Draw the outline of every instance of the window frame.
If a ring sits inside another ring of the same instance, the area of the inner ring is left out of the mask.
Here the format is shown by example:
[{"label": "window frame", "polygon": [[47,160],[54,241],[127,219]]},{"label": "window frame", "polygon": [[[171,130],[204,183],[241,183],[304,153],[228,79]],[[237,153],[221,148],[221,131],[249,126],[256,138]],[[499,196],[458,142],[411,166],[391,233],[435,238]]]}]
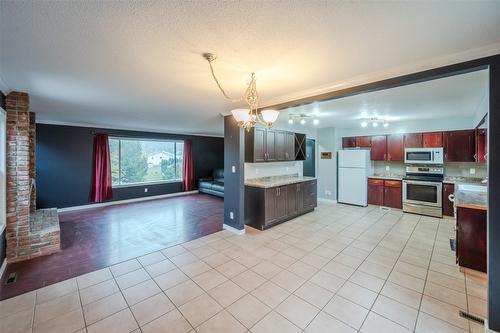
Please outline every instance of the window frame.
[{"label": "window frame", "polygon": [[[174,169],[177,170],[177,143],[181,143],[184,144],[186,140],[176,139],[146,138],[131,137],[123,136],[116,136],[110,135],[107,140],[118,140],[118,179],[121,183],[121,140],[138,141],[145,141],[168,142],[174,142],[174,156],[175,164]],[[112,188],[118,188],[135,187],[149,185],[155,185],[171,183],[182,183],[182,174],[181,178],[171,179],[169,180],[151,181],[140,182],[124,184],[112,184]]]}]

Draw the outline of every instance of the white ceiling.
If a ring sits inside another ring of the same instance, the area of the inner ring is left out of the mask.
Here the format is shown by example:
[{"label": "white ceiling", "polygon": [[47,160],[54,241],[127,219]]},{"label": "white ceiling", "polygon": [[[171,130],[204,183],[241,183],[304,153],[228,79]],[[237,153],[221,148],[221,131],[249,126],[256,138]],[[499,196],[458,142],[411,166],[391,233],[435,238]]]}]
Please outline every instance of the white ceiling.
[{"label": "white ceiling", "polygon": [[0,1],[0,77],[9,89],[29,92],[32,99],[31,106],[40,121],[192,133],[222,134],[222,123],[219,114],[235,107],[221,96],[210,76],[207,64],[200,54],[207,51],[217,53],[216,70],[226,90],[232,95],[242,93],[250,71],[256,71],[259,91],[264,104],[290,96],[316,91],[320,87],[333,87],[336,83],[436,59],[442,59],[473,50],[497,50],[500,42],[500,1],[429,1],[380,2],[308,1],[25,1],[14,1]]},{"label": "white ceiling", "polygon": [[[348,128],[359,128],[362,120],[375,117],[385,119],[391,124],[400,123],[432,121],[462,118],[470,119],[472,127],[472,120],[477,113],[484,114],[483,108],[487,107],[489,80],[489,70],[482,70],[474,72],[383,90],[332,100],[312,103],[307,105],[289,108],[282,111],[277,126],[287,127],[288,118],[290,114],[298,115],[303,114],[311,117],[305,126],[321,128],[325,127]],[[319,124],[314,126],[312,122],[313,118],[319,119]],[[294,127],[300,129],[300,125]]]}]

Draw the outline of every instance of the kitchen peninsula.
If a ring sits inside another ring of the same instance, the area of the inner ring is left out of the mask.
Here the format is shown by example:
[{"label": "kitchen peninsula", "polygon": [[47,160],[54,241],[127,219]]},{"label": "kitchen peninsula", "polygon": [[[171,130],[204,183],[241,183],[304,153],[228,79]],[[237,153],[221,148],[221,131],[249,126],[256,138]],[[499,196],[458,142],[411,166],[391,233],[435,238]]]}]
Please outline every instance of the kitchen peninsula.
[{"label": "kitchen peninsula", "polygon": [[317,205],[317,182],[315,177],[299,176],[297,173],[292,175],[277,176],[248,179],[245,182],[245,224],[249,225],[258,229],[263,230],[275,225],[312,211]]}]

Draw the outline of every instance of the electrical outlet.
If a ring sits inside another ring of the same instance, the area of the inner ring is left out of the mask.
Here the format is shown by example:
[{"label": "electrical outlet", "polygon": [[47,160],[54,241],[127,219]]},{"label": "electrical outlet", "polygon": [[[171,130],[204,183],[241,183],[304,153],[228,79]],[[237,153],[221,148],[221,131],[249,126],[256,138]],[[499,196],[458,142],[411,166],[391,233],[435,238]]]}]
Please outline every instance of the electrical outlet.
[{"label": "electrical outlet", "polygon": [[476,171],[475,168],[470,168],[470,174],[473,175],[477,172]]},{"label": "electrical outlet", "polygon": [[385,166],[385,170],[388,171],[390,171],[390,166],[386,165],[388,166]]},{"label": "electrical outlet", "polygon": [[286,167],[286,171],[288,172],[289,171],[289,167]]},{"label": "electrical outlet", "polygon": [[144,188],[144,193],[147,193],[148,192],[148,188],[146,188],[148,187]]},{"label": "electrical outlet", "polygon": [[256,175],[257,173],[258,175],[260,171],[257,167],[255,170]]},{"label": "electrical outlet", "polygon": [[234,218],[234,213],[232,212],[230,212],[229,216],[232,221]]},{"label": "electrical outlet", "polygon": [[232,173],[235,173],[236,172],[236,168],[233,164],[232,169]]},{"label": "electrical outlet", "polygon": [[329,190],[325,190],[325,195],[327,196],[331,196],[332,194],[333,193]]}]

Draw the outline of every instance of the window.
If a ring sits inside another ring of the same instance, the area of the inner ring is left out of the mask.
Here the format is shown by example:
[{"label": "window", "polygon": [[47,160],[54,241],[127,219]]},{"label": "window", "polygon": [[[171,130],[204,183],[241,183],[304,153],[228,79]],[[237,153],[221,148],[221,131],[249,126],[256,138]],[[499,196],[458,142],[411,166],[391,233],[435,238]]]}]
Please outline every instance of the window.
[{"label": "window", "polygon": [[181,141],[168,141],[137,139],[113,138],[109,138],[112,178],[112,182],[113,186],[117,186],[157,182],[161,182],[178,181],[182,180],[182,171],[184,143]]}]

